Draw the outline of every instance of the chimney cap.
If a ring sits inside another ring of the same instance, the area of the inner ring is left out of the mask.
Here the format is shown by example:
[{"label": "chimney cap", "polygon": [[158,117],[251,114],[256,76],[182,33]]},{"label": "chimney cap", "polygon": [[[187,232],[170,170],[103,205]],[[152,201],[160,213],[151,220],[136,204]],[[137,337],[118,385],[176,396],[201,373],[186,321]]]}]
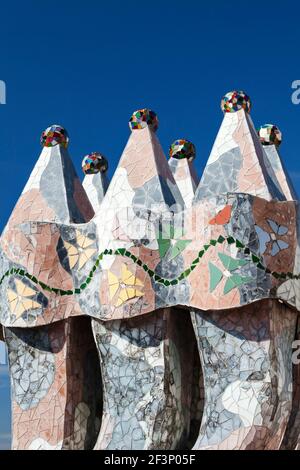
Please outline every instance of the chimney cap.
[{"label": "chimney cap", "polygon": [[196,150],[194,145],[191,141],[184,139],[176,139],[171,145],[169,151],[170,158],[183,159],[187,158],[186,159],[190,161],[194,160],[194,159],[196,155]]},{"label": "chimney cap", "polygon": [[51,126],[44,130],[41,135],[40,142],[43,147],[53,147],[57,145],[60,145],[66,148],[67,148],[69,141],[69,137],[67,131],[62,126],[58,125],[51,125]]},{"label": "chimney cap", "polygon": [[250,98],[245,92],[240,90],[240,91],[235,90],[230,92],[229,92],[222,98],[221,103],[221,108],[223,112],[227,113],[231,113],[236,112],[242,109],[249,113],[251,108],[251,102]]},{"label": "chimney cap", "polygon": [[138,110],[133,113],[129,121],[129,126],[132,131],[146,128],[148,125],[155,133],[158,128],[158,120],[157,116],[155,112],[147,108],[143,108]]},{"label": "chimney cap", "polygon": [[261,126],[260,126],[258,130],[257,130],[260,141],[264,146],[273,145],[277,146],[278,148],[282,141],[282,134],[278,127],[276,125],[270,124],[265,124]]},{"label": "chimney cap", "polygon": [[82,163],[82,168],[83,172],[87,175],[91,174],[104,173],[107,171],[108,167],[108,162],[106,158],[99,152],[92,152],[84,157]]}]

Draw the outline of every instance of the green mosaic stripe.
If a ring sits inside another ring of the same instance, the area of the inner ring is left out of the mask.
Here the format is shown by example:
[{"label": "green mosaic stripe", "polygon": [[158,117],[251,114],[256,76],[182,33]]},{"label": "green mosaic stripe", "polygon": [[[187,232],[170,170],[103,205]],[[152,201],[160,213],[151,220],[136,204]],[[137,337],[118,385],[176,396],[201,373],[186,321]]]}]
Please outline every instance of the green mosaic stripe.
[{"label": "green mosaic stripe", "polygon": [[132,253],[124,248],[119,248],[115,250],[110,249],[106,249],[98,256],[94,265],[86,279],[79,287],[72,290],[64,290],[57,288],[53,288],[38,280],[35,276],[31,275],[22,269],[12,268],[4,273],[0,280],[0,287],[5,278],[14,275],[19,275],[28,279],[35,284],[40,286],[43,290],[55,293],[62,296],[69,295],[79,294],[86,289],[93,277],[95,272],[98,268],[100,263],[104,256],[109,255],[119,255],[130,259],[139,266],[156,282],[162,284],[167,287],[171,285],[177,285],[181,281],[187,278],[196,267],[200,263],[201,259],[209,248],[225,242],[229,245],[235,244],[237,248],[241,249],[245,255],[249,256],[252,262],[260,269],[271,275],[277,279],[300,279],[300,275],[296,275],[290,272],[285,273],[283,272],[280,273],[270,270],[263,265],[260,258],[238,240],[231,236],[225,237],[220,235],[217,240],[212,239],[209,243],[204,245],[202,249],[198,253],[197,257],[192,261],[191,265],[178,276],[172,279],[163,278],[157,274]]}]

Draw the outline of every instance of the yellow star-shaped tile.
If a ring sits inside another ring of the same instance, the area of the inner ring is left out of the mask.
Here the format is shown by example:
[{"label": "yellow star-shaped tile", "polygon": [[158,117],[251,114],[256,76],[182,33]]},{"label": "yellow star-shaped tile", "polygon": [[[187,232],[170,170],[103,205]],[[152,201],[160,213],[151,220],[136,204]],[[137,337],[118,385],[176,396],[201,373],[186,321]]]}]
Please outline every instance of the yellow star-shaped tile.
[{"label": "yellow star-shaped tile", "polygon": [[65,247],[68,253],[69,259],[69,265],[72,270],[78,262],[78,269],[81,269],[87,262],[96,252],[96,248],[89,248],[93,243],[94,245],[95,240],[91,239],[80,232],[80,231],[76,230],[76,236],[77,246],[65,241],[64,242]]},{"label": "yellow star-shaped tile", "polygon": [[18,279],[15,280],[16,292],[9,288],[7,291],[7,295],[10,306],[11,313],[15,315],[17,319],[21,317],[24,312],[31,309],[36,309],[41,307],[41,305],[32,299],[30,298],[38,293]]},{"label": "yellow star-shaped tile", "polygon": [[115,298],[114,306],[118,307],[127,301],[136,297],[140,297],[144,295],[140,288],[144,287],[142,281],[135,276],[132,272],[128,270],[127,266],[124,263],[121,268],[121,280],[115,274],[108,270],[108,279],[110,299],[112,300]]}]

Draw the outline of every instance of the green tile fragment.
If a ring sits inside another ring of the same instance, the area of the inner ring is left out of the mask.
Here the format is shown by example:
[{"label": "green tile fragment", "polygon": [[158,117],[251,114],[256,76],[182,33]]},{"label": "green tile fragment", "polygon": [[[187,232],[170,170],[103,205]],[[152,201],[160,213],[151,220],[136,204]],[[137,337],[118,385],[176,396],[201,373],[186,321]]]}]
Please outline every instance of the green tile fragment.
[{"label": "green tile fragment", "polygon": [[177,240],[174,246],[172,246],[170,256],[170,260],[171,260],[175,258],[184,251],[187,246],[191,243],[191,240]]},{"label": "green tile fragment", "polygon": [[260,258],[253,254],[252,255],[251,257],[253,262],[256,263],[260,262]]},{"label": "green tile fragment", "polygon": [[219,252],[218,255],[224,267],[230,271],[230,272],[233,271],[239,267],[243,266],[248,263],[248,260],[242,259],[235,259],[221,252]]},{"label": "green tile fragment", "polygon": [[223,277],[223,274],[221,270],[213,264],[214,263],[209,262],[210,281],[210,292],[214,292],[213,291],[217,286],[219,284]]},{"label": "green tile fragment", "polygon": [[171,241],[170,239],[158,238],[157,241],[158,242],[160,258],[163,258],[169,249],[171,245]]},{"label": "green tile fragment", "polygon": [[260,270],[265,270],[265,269],[264,265],[260,262],[257,264],[257,268],[262,269]]},{"label": "green tile fragment", "polygon": [[224,294],[225,294],[229,293],[232,289],[241,285],[252,281],[253,279],[250,277],[243,277],[237,274],[232,274],[230,278],[228,278],[225,284],[224,289]]},{"label": "green tile fragment", "polygon": [[228,278],[225,284],[224,289],[224,294],[226,294],[230,292],[233,288],[237,287],[233,279],[232,278]]},{"label": "green tile fragment", "polygon": [[44,289],[48,286],[44,283],[40,281],[37,283]]}]

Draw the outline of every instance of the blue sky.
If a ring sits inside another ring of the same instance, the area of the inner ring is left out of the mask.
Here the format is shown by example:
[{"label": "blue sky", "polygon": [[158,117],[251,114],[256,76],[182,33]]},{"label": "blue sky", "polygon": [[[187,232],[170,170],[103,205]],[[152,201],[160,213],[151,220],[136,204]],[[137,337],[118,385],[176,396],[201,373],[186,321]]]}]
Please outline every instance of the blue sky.
[{"label": "blue sky", "polygon": [[[193,141],[197,149],[196,165],[200,174],[205,163],[222,119],[219,103],[223,94],[233,89],[244,89],[251,97],[253,104],[252,118],[257,126],[269,122],[277,124],[284,134],[281,152],[296,188],[300,194],[299,126],[300,122],[300,107],[291,103],[291,83],[300,78],[299,61],[300,32],[299,27],[300,4],[296,1],[266,3],[256,0],[211,0],[207,2],[196,0],[154,0],[146,2],[87,0],[81,2],[54,0],[50,3],[30,0],[23,2],[12,0],[0,4],[0,79],[7,83],[7,105],[0,105],[0,227],[3,228],[40,152],[39,137],[42,130],[53,122],[67,127],[70,137],[70,152],[79,172],[82,157],[91,151],[99,150],[107,156],[112,175],[129,135],[128,120],[133,111],[141,107],[149,107],[157,112],[160,122],[158,135],[166,152],[173,139],[185,137]],[[0,448],[6,447],[9,430],[9,407],[7,374],[0,365]]]}]

